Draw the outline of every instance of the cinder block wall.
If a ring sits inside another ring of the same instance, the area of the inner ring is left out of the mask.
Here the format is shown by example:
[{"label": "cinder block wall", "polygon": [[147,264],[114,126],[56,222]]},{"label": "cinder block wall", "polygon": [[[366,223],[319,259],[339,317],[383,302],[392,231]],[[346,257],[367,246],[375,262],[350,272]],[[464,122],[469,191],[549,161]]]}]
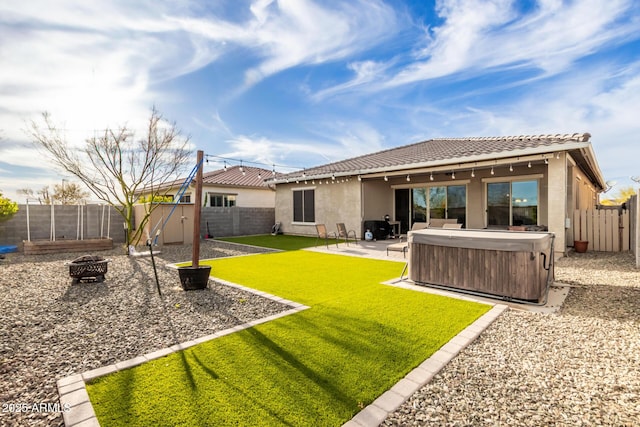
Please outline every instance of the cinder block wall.
[{"label": "cinder block wall", "polygon": [[[55,226],[55,239],[78,239],[81,231],[84,239],[104,237],[111,237],[115,243],[124,243],[125,237],[123,224],[124,220],[117,211],[108,205],[83,205],[80,211],[77,205],[55,205],[53,211]],[[9,220],[0,222],[0,245],[17,245],[21,248],[22,241],[28,239],[27,222],[27,204],[20,204],[18,212]],[[51,240],[52,210],[51,205],[33,205],[28,205],[30,236],[31,240]]]},{"label": "cinder block wall", "polygon": [[[206,207],[201,210],[201,236],[207,234],[206,224],[209,223],[210,233],[216,237],[261,234],[269,233],[275,221],[275,210],[271,208],[259,208],[237,207],[228,208]],[[116,210],[105,205],[103,218],[103,205],[83,205],[82,210],[82,227],[84,239],[104,237],[111,237],[115,243],[125,243],[125,236],[123,224],[124,220]],[[17,245],[22,251],[22,242],[28,238],[27,225],[27,205],[21,204],[17,214],[9,220],[0,223],[0,245]],[[80,214],[77,205],[55,205],[53,210],[55,218],[55,239],[78,239],[78,221]],[[51,233],[51,205],[29,205],[29,214],[30,236],[31,240],[49,240]]]},{"label": "cinder block wall", "polygon": [[204,207],[201,212],[201,234],[204,236],[207,232],[207,221],[209,228],[209,233],[215,237],[262,234],[270,233],[272,227],[275,222],[275,212],[274,208],[261,208],[239,207],[224,208],[222,207]]}]

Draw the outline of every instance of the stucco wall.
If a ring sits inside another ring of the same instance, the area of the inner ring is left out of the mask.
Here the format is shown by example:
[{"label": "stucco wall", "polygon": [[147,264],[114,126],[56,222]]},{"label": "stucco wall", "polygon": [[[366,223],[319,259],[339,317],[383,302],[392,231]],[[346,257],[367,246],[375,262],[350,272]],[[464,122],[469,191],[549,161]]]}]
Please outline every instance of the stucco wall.
[{"label": "stucco wall", "polygon": [[402,179],[398,178],[390,178],[388,182],[381,179],[363,181],[363,221],[374,220],[383,220],[387,213],[393,220],[394,214],[394,191],[392,188],[393,185],[399,185],[403,183]]},{"label": "stucco wall", "polygon": [[272,208],[275,206],[275,191],[268,189],[261,190],[257,189],[234,188],[226,187],[203,186],[203,202],[205,193],[236,194],[236,206],[241,207]]},{"label": "stucco wall", "polygon": [[[351,180],[332,184],[330,179],[328,184],[319,184],[318,180],[313,185],[309,180],[307,184],[294,184],[278,184],[276,194],[275,222],[282,222],[283,233],[316,236],[315,224],[325,224],[329,230],[335,230],[337,222],[344,222],[348,230],[355,230],[359,238],[361,234],[361,210],[360,183],[356,178]],[[315,223],[293,223],[293,190],[301,190],[304,189],[315,189]]]},{"label": "stucco wall", "polygon": [[[270,188],[259,189],[255,188],[229,187],[214,186],[208,185],[203,185],[202,197],[203,205],[205,205],[205,194],[210,193],[236,195],[236,206],[241,207],[272,208],[275,206],[275,191]],[[185,196],[191,196],[191,202],[194,202],[194,187],[190,186],[184,193]],[[167,191],[167,194],[176,195],[179,190],[178,186]],[[209,203],[207,197],[206,202],[207,207]]]},{"label": "stucco wall", "polygon": [[565,225],[567,220],[567,196],[566,192],[567,180],[567,171],[565,165],[565,159],[562,155],[560,159],[550,158],[547,170],[547,179],[546,183],[548,212],[547,219],[549,231],[555,233],[555,245],[556,255],[561,255],[565,251],[566,241]]}]

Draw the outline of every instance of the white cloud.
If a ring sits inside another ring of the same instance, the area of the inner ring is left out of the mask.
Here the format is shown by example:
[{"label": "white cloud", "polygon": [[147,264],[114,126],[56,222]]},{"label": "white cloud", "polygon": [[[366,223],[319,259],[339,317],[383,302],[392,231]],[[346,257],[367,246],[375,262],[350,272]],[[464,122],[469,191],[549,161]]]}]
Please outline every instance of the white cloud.
[{"label": "white cloud", "polygon": [[252,15],[251,19],[238,23],[233,23],[209,19],[186,18],[176,20],[186,30],[213,41],[227,43],[251,49],[260,59],[258,64],[245,71],[245,89],[252,86],[265,78],[288,68],[337,60],[370,47],[381,40],[393,34],[396,26],[396,17],[393,9],[378,0],[357,0],[349,2],[333,2],[328,6],[324,3],[307,0],[281,0],[277,2],[269,0],[255,0],[250,7]]},{"label": "white cloud", "polygon": [[[637,119],[637,106],[640,102],[640,61],[619,69],[613,64],[605,65],[574,75],[568,75],[530,88],[517,99],[510,98],[489,106],[476,106],[466,101],[467,108],[445,109],[420,113],[411,119],[415,123],[421,121],[432,124],[424,127],[425,133],[431,136],[488,136],[588,132],[592,135],[591,140],[600,166],[606,179],[615,179],[625,183],[630,175],[640,175],[636,157],[632,154],[638,144],[637,137],[640,133],[640,123]],[[446,116],[447,120],[437,120]]]},{"label": "white cloud", "polygon": [[538,71],[545,77],[566,71],[579,60],[596,52],[603,47],[637,37],[638,13],[631,0],[587,0],[568,2],[553,0],[539,0],[532,11],[523,14],[517,10],[519,3],[512,0],[485,0],[478,2],[470,2],[462,0],[442,0],[437,2],[436,11],[443,20],[441,25],[429,28],[419,41],[414,41],[415,46],[422,46],[404,59],[394,58],[388,65],[378,64],[378,70],[395,69],[384,75],[380,72],[375,79],[363,80],[358,72],[350,81],[322,91],[318,96],[352,90],[355,86],[370,91],[396,87],[417,82],[459,75],[461,79],[503,69],[526,68]]},{"label": "white cloud", "polygon": [[335,94],[344,92],[350,89],[361,87],[363,85],[376,82],[379,78],[383,77],[385,72],[390,66],[390,64],[368,60],[366,61],[355,62],[348,64],[348,68],[353,71],[354,75],[353,79],[347,82],[319,91],[312,95],[312,99],[317,102],[322,100]]}]

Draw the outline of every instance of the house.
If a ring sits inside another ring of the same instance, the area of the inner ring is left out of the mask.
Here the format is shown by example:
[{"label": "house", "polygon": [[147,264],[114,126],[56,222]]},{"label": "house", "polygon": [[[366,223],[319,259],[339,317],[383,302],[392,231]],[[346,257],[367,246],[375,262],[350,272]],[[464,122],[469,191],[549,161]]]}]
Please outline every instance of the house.
[{"label": "house", "polygon": [[[203,173],[202,198],[202,206],[200,228],[202,236],[225,236],[269,233],[274,223],[275,189],[273,185],[265,182],[265,178],[274,176],[271,170],[246,166],[231,166],[218,170]],[[145,235],[153,234],[153,229],[159,224],[165,224],[158,244],[188,244],[192,243],[193,223],[193,203],[195,199],[195,181],[189,185],[181,196],[179,205],[167,204],[163,203],[160,209],[155,209],[149,222]],[[154,189],[156,194],[170,197],[175,200],[186,178],[182,178]],[[136,227],[140,226],[138,218],[143,218],[146,207],[142,204],[136,206]],[[141,192],[140,196],[148,198],[150,192],[146,190]]]},{"label": "house", "polygon": [[[204,207],[240,207],[273,208],[275,204],[275,192],[273,187],[266,183],[265,179],[272,176],[272,171],[256,167],[240,166],[226,167],[222,169],[203,173],[202,199]],[[186,177],[166,184],[156,190],[160,194],[175,198]],[[194,199],[195,182],[192,182],[181,197],[181,203],[192,203]],[[148,196],[148,192],[143,191],[140,196]]]},{"label": "house", "polygon": [[522,226],[526,229],[548,230],[556,234],[556,254],[573,245],[573,229],[572,218],[574,209],[594,208],[598,201],[598,195],[606,187],[590,141],[590,133],[577,134],[433,139],[319,166],[269,179],[276,185],[275,219],[280,222],[285,233],[315,236],[315,223],[323,223],[330,227],[341,221],[361,237],[365,234],[365,221],[382,220],[388,214],[398,232],[407,232],[414,222],[424,222],[444,218],[456,221],[469,229],[506,229],[511,226]]}]

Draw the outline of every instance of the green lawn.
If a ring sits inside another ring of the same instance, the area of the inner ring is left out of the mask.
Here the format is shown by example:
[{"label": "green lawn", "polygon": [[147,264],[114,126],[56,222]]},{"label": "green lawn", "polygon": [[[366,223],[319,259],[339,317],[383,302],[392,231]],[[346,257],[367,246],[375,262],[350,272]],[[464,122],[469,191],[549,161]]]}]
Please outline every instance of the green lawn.
[{"label": "green lawn", "polygon": [[291,250],[297,250],[324,244],[324,241],[319,241],[314,237],[287,235],[269,235],[244,236],[217,238],[217,240],[250,245],[290,251]]},{"label": "green lawn", "polygon": [[212,275],[308,305],[310,309],[202,344],[169,356],[95,380],[87,388],[101,426],[124,425],[248,425],[339,426],[380,395],[454,336],[488,310],[489,306],[381,285],[380,282],[399,276],[402,263],[302,251],[293,251],[208,261],[212,266]]}]

